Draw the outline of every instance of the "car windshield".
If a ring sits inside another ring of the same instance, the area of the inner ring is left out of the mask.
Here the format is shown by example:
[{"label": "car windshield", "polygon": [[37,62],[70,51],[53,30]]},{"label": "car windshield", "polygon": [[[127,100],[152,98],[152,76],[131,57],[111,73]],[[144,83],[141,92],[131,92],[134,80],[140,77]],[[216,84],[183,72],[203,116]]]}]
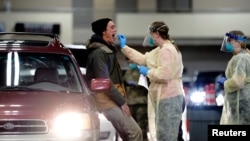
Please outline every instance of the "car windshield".
[{"label": "car windshield", "polygon": [[48,91],[59,91],[78,92],[82,92],[83,90],[80,83],[79,76],[77,76],[76,70],[74,66],[72,61],[69,56],[59,54],[41,53],[36,53],[32,52],[32,53],[16,52],[0,52],[0,90],[22,90],[28,89]]}]

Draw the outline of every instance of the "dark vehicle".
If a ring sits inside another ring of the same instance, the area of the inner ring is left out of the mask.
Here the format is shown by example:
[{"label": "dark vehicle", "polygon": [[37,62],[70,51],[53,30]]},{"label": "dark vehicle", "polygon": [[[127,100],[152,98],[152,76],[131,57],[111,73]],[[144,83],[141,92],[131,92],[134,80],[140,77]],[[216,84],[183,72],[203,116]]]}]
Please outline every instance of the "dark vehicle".
[{"label": "dark vehicle", "polygon": [[[221,89],[221,88],[217,86],[216,79],[221,76],[224,76],[224,71],[199,71],[195,72],[191,86],[191,87],[188,92],[188,105],[214,105],[218,104],[214,101],[218,95],[218,93]],[[212,101],[206,101],[206,98],[208,98],[211,97],[215,99]]]},{"label": "dark vehicle", "polygon": [[93,79],[90,84],[91,91],[87,86],[82,75],[79,67],[73,55],[69,49],[65,48],[56,35],[51,34],[25,33],[0,33],[0,141],[4,141],[8,140],[15,141],[28,141],[26,140],[38,141],[98,141],[100,124],[98,118],[98,113],[94,102],[90,94],[96,92],[109,90],[110,86],[110,81],[106,79]]}]

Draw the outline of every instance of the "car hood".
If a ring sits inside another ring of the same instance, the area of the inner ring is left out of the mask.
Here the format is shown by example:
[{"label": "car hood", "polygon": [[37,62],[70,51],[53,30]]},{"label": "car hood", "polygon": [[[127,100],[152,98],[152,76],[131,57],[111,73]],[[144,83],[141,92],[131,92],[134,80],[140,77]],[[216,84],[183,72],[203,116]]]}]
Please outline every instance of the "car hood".
[{"label": "car hood", "polygon": [[64,112],[70,112],[74,111],[81,112],[87,111],[95,109],[94,104],[92,103],[94,103],[90,96],[82,93],[77,93],[55,92],[33,92],[14,91],[16,92],[10,91],[1,91],[0,96],[0,118],[3,119],[10,119],[21,118],[30,119],[28,118],[37,119],[45,119],[50,120],[48,119],[52,118],[58,114]]}]

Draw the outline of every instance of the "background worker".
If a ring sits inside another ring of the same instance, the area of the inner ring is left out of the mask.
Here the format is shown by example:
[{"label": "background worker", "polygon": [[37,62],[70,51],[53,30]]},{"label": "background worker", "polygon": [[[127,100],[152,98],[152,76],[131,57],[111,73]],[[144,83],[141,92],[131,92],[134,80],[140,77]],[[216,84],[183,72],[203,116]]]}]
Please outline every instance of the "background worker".
[{"label": "background worker", "polygon": [[232,124],[249,125],[250,123],[250,66],[250,53],[246,46],[247,38],[242,31],[238,30],[234,30],[226,33],[221,47],[221,51],[228,52],[233,54],[232,58],[228,62],[225,72],[225,77],[220,77],[217,82],[223,86],[225,95],[224,102],[220,124]]},{"label": "background worker", "polygon": [[138,82],[140,75],[137,68],[137,64],[134,63],[127,58],[126,57],[126,61],[128,62],[129,69],[127,69],[123,77],[126,90],[127,94],[127,103],[130,108],[132,117],[134,118],[142,130],[144,141],[147,141],[148,124],[147,111],[147,94],[148,92],[146,88],[140,85],[138,85]]}]

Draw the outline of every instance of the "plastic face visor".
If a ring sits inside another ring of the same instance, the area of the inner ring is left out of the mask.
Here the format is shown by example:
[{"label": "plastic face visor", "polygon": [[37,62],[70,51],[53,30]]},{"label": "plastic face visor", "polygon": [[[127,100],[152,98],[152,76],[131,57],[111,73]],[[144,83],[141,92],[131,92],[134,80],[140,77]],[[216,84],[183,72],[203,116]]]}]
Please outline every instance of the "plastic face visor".
[{"label": "plastic face visor", "polygon": [[144,47],[149,46],[151,47],[156,46],[153,40],[152,39],[151,35],[149,34],[151,33],[155,33],[156,32],[163,27],[167,26],[168,25],[163,25],[157,28],[150,26],[148,26],[147,32],[143,42],[143,45]]},{"label": "plastic face visor", "polygon": [[151,32],[151,27],[149,26],[146,33],[143,43],[144,48],[145,47],[149,47],[147,46],[151,47],[155,45],[152,43],[150,43],[150,38],[152,38],[150,34],[152,31]]},{"label": "plastic face visor", "polygon": [[221,47],[221,49],[219,50],[226,52],[232,52],[232,49],[227,47],[231,46],[229,44],[231,43],[229,43],[231,39],[233,39],[237,41],[246,42],[247,40],[248,39],[244,36],[237,35],[229,33],[226,33],[223,40]]}]

